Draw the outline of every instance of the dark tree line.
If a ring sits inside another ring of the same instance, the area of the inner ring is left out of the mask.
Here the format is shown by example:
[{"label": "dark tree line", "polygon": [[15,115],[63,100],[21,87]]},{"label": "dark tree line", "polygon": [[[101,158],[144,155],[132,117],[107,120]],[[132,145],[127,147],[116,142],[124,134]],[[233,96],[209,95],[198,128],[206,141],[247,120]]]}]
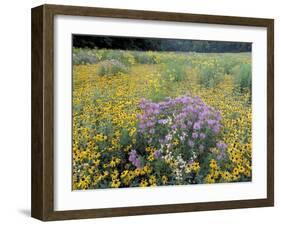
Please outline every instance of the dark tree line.
[{"label": "dark tree line", "polygon": [[98,48],[96,49],[104,48],[111,49],[134,50],[145,51],[149,50],[156,51],[173,51],[196,52],[251,52],[251,43],[239,42],[212,41],[190,40],[171,39],[149,38],[120,37],[100,36],[73,35],[73,46],[80,48]]}]

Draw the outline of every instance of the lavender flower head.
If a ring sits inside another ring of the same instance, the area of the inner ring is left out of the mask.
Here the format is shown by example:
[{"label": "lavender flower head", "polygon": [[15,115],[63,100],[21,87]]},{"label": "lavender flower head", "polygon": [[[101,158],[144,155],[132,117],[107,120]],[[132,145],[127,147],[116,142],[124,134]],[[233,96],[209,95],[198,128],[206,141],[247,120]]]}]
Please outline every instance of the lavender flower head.
[{"label": "lavender flower head", "polygon": [[201,128],[201,126],[199,122],[195,122],[193,128],[195,130],[200,130]]},{"label": "lavender flower head", "polygon": [[197,139],[198,137],[198,133],[194,132],[193,134],[192,132],[192,137],[193,139]]},{"label": "lavender flower head", "polygon": [[141,168],[141,162],[139,158],[138,159],[136,150],[132,150],[129,154],[129,160],[135,167],[140,168]]},{"label": "lavender flower head", "polygon": [[[212,145],[204,143],[210,139],[216,141],[210,143],[217,143],[216,147],[222,150],[227,148],[224,143],[217,142],[217,136],[220,132],[221,126],[221,114],[212,107],[207,105],[198,97],[183,96],[172,99],[173,98],[168,98],[161,102],[155,103],[145,99],[142,99],[139,106],[142,113],[138,116],[139,122],[138,131],[146,141],[149,144],[151,144],[157,148],[162,147],[166,150],[170,150],[174,146],[173,143],[175,140],[179,140],[179,145],[188,145],[184,150],[189,151],[191,147],[198,151],[201,152],[215,147]],[[130,161],[135,165],[140,165],[137,155],[133,151],[129,154],[132,156]],[[160,155],[165,152],[155,152],[155,157],[161,156]]]},{"label": "lavender flower head", "polygon": [[220,141],[216,144],[216,147],[221,150],[225,150],[227,147],[227,146],[224,142]]},{"label": "lavender flower head", "polygon": [[161,151],[160,150],[156,150],[154,154],[155,158],[159,158],[161,155]]}]

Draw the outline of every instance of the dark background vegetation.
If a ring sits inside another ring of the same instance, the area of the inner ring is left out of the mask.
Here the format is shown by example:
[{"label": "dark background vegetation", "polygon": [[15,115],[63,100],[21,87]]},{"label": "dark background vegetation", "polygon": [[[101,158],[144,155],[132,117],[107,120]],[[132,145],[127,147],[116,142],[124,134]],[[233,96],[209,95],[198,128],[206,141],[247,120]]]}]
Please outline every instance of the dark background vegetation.
[{"label": "dark background vegetation", "polygon": [[251,43],[239,42],[210,41],[192,40],[169,39],[147,38],[123,37],[102,36],[82,35],[73,35],[73,47],[82,48],[98,49],[103,48],[112,49],[133,50],[148,51],[146,50],[161,51],[173,51],[196,52],[217,52],[215,53],[224,52],[251,52]]}]

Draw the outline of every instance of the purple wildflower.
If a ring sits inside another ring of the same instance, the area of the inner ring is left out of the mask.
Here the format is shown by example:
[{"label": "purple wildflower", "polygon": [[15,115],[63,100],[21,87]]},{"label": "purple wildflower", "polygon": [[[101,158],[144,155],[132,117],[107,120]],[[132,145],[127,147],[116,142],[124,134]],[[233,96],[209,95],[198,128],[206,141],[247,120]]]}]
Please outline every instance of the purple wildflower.
[{"label": "purple wildflower", "polygon": [[135,167],[140,168],[141,168],[141,162],[139,158],[137,158],[134,163],[133,163]]},{"label": "purple wildflower", "polygon": [[215,120],[211,119],[207,120],[207,122],[209,126],[213,126],[215,124]]},{"label": "purple wildflower", "polygon": [[159,125],[160,124],[163,124],[164,125],[168,123],[168,120],[166,119],[162,119],[158,120]]},{"label": "purple wildflower", "polygon": [[202,133],[201,132],[199,136],[201,140],[202,139],[205,139],[206,138],[206,134]]},{"label": "purple wildflower", "polygon": [[161,156],[161,152],[162,151],[159,150],[155,151],[154,155],[157,159],[158,158]]},{"label": "purple wildflower", "polygon": [[193,139],[197,139],[198,137],[198,133],[194,132],[196,133],[192,133],[192,137]]},{"label": "purple wildflower", "polygon": [[200,130],[201,128],[201,126],[199,122],[195,122],[193,128],[195,130]]},{"label": "purple wildflower", "polygon": [[224,142],[220,141],[216,144],[216,147],[221,150],[225,150],[227,147],[227,146]]},{"label": "purple wildflower", "polygon": [[175,124],[171,126],[171,129],[174,130],[177,128],[177,125]]},{"label": "purple wildflower", "polygon": [[218,134],[220,130],[219,126],[217,125],[215,125],[212,129],[212,130],[214,134]]},{"label": "purple wildflower", "polygon": [[141,162],[139,158],[138,159],[136,150],[132,150],[129,154],[129,160],[135,167],[140,168],[141,168]]},{"label": "purple wildflower", "polygon": [[193,147],[194,146],[194,142],[191,140],[189,140],[188,143],[190,147]]}]

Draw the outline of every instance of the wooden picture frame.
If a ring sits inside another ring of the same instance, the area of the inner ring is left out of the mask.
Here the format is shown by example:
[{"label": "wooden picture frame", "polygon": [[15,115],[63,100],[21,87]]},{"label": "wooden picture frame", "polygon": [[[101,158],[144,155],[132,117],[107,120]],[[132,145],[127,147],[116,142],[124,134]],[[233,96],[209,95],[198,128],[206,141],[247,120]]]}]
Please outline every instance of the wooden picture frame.
[{"label": "wooden picture frame", "polygon": [[[222,16],[176,13],[131,10],[119,9],[99,8],[55,5],[43,5],[32,9],[32,118],[32,188],[31,213],[32,217],[45,221],[58,220],[90,218],[153,214],[173,213],[177,212],[198,211],[273,206],[274,204],[274,19],[269,19],[253,18]],[[267,198],[263,199],[257,199],[193,203],[184,203],[164,205],[143,206],[129,207],[74,210],[64,211],[54,211],[54,142],[53,138],[54,126],[54,15],[63,15],[95,17],[123,18],[130,19],[199,23],[225,25],[233,25],[263,27],[267,29]]]}]

